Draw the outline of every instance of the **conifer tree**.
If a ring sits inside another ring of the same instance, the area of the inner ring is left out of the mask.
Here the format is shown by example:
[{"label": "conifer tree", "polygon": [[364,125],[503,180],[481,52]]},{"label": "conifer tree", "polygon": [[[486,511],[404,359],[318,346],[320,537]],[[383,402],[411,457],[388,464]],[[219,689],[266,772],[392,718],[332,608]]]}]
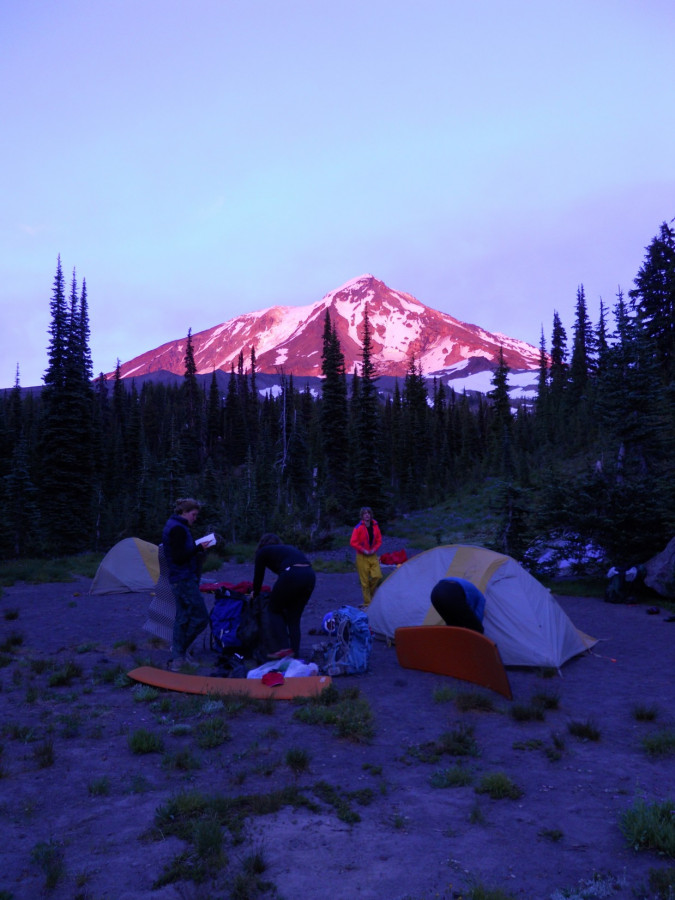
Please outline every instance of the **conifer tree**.
[{"label": "conifer tree", "polygon": [[75,273],[72,282],[70,310],[65,298],[64,281],[59,256],[50,307],[52,316],[49,330],[51,335],[47,370],[44,377],[45,386],[42,397],[44,410],[40,444],[41,508],[49,549],[54,552],[77,552],[93,544],[94,505],[93,430],[93,394],[89,378],[88,348],[85,336],[88,332],[87,314],[78,300]]},{"label": "conifer tree", "polygon": [[379,448],[380,442],[380,430],[378,400],[376,384],[377,378],[372,356],[372,343],[368,306],[366,302],[364,309],[362,340],[362,359],[356,427],[356,439],[354,475],[354,510],[365,504],[377,510],[377,515],[384,520],[385,514],[385,500]]},{"label": "conifer tree", "polygon": [[201,471],[203,459],[203,413],[202,394],[196,376],[196,365],[194,357],[191,329],[188,330],[184,361],[185,367],[183,385],[183,391],[185,414],[184,424],[182,430],[183,456],[187,472],[194,473]]},{"label": "conifer tree", "polygon": [[658,235],[652,241],[648,247],[644,261],[635,279],[635,288],[629,292],[629,296],[648,337],[652,339],[657,350],[664,380],[669,383],[675,378],[675,232],[671,226],[673,221],[670,225],[663,221]]},{"label": "conifer tree", "polygon": [[569,392],[572,402],[576,403],[585,394],[591,370],[593,347],[593,335],[591,323],[588,315],[583,285],[579,285],[577,292],[576,313],[571,362],[569,372]]},{"label": "conifer tree", "polygon": [[503,346],[500,346],[498,365],[491,380],[493,387],[488,396],[491,401],[492,407],[490,442],[492,446],[492,457],[498,473],[513,476],[513,463],[511,439],[512,435],[512,417],[510,399],[508,389],[508,377],[510,370],[504,359]]},{"label": "conifer tree", "polygon": [[321,477],[324,506],[329,522],[335,517],[343,519],[349,502],[347,494],[349,447],[347,438],[349,422],[345,361],[337,332],[331,321],[329,310],[325,312],[322,349],[322,397],[320,405]]}]

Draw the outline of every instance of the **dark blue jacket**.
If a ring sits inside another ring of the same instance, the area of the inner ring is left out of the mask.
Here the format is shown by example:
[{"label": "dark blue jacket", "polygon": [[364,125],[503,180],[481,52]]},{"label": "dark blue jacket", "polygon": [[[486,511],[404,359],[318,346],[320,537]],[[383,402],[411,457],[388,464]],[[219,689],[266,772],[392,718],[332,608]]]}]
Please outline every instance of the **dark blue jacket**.
[{"label": "dark blue jacket", "polygon": [[193,538],[187,520],[174,513],[168,520],[163,529],[162,540],[165,558],[169,567],[169,582],[174,583],[192,578],[199,578],[200,574],[199,548]]}]

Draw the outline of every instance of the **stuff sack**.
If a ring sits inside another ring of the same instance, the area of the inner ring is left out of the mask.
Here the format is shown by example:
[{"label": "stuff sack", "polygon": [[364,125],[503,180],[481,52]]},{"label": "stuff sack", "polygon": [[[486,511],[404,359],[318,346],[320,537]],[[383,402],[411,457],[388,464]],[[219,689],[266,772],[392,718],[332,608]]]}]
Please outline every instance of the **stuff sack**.
[{"label": "stuff sack", "polygon": [[240,648],[241,644],[238,634],[244,603],[244,595],[229,589],[221,589],[216,592],[214,605],[210,613],[211,649],[216,652],[223,653],[229,653]]},{"label": "stuff sack", "polygon": [[248,658],[258,659],[262,652],[260,645],[262,637],[262,623],[265,598],[259,594],[244,600],[241,610],[241,616],[237,631],[237,638],[242,653]]},{"label": "stuff sack", "polygon": [[372,646],[372,637],[366,613],[351,606],[344,606],[324,617],[323,628],[333,639],[319,649],[319,664],[322,671],[331,676],[338,675],[361,674],[367,672]]},{"label": "stuff sack", "polygon": [[605,602],[616,604],[633,604],[637,602],[632,590],[638,589],[643,584],[646,570],[643,564],[629,568],[617,567],[613,566],[607,573],[608,582],[605,589]]}]

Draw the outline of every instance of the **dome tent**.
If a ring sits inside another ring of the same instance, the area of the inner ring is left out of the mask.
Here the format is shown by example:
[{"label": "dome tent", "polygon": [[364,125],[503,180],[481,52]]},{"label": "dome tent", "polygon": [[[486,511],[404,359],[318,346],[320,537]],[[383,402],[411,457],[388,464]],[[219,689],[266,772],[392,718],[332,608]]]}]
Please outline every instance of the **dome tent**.
[{"label": "dome tent", "polygon": [[440,579],[454,576],[469,580],[485,594],[486,604],[483,625],[486,636],[496,643],[504,665],[559,667],[567,660],[591,648],[597,641],[576,628],[547,589],[512,558],[478,546],[462,545],[444,545],[414,556],[389,575],[377,590],[367,611],[371,630],[393,640],[398,627],[426,625],[442,625],[443,621],[432,605],[430,598],[431,590]]},{"label": "dome tent", "polygon": [[114,545],[101,562],[90,588],[90,594],[96,594],[145,591],[154,589],[159,576],[158,546],[137,538],[126,538]]}]

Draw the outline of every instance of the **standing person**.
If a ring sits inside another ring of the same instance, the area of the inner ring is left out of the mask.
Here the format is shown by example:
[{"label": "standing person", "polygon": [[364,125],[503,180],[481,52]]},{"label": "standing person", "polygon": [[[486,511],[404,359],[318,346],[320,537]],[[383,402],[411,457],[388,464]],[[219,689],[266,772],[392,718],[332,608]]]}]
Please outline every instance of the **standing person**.
[{"label": "standing person", "polygon": [[432,590],[430,599],[434,608],[448,626],[460,627],[484,633],[483,620],[486,600],[481,591],[470,581],[456,577],[450,577],[439,580]]},{"label": "standing person", "polygon": [[186,662],[193,661],[188,653],[189,647],[208,624],[208,613],[199,585],[201,570],[201,558],[206,546],[196,544],[190,530],[196,520],[200,510],[200,502],[191,498],[176,500],[174,511],[165,524],[162,535],[163,550],[169,569],[169,582],[176,601],[176,613],[174,622],[172,648],[174,656],[170,663],[170,671],[179,671]]},{"label": "standing person", "polygon": [[356,551],[356,566],[361,586],[363,597],[363,608],[367,609],[378,586],[383,578],[377,553],[382,543],[381,531],[370,507],[363,507],[360,511],[360,521],[354,529],[349,543]]},{"label": "standing person", "polygon": [[283,544],[277,534],[267,533],[261,537],[256,552],[254,565],[253,596],[261,591],[266,568],[278,576],[267,600],[262,619],[263,640],[269,658],[281,658],[292,653],[297,657],[300,651],[300,623],[302,614],[315,586],[316,576],[310,562],[301,551],[292,546]]}]

